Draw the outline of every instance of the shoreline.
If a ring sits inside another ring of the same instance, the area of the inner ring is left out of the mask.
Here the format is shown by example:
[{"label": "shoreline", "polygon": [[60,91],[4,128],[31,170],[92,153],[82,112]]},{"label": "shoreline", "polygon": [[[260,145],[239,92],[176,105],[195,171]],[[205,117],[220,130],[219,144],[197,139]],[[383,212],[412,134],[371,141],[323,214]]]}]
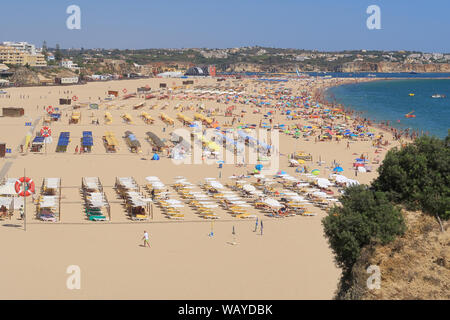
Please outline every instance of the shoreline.
[{"label": "shoreline", "polygon": [[[24,107],[27,118],[0,118],[0,132],[14,152],[5,159],[0,159],[0,166],[11,160],[8,177],[19,177],[24,171],[39,185],[47,177],[60,177],[62,182],[61,221],[54,225],[37,219],[37,210],[31,200],[27,198],[27,232],[22,231],[23,222],[16,211],[11,221],[4,220],[0,240],[11,244],[5,253],[8,257],[18,251],[25,253],[13,261],[7,261],[0,268],[10,278],[5,278],[0,296],[28,297],[89,298],[106,297],[102,293],[106,283],[109,298],[203,298],[208,291],[208,298],[227,298],[332,299],[341,271],[334,263],[332,253],[324,236],[321,221],[327,214],[321,207],[307,203],[304,207],[316,216],[269,217],[252,205],[246,210],[264,221],[264,236],[253,232],[255,221],[238,218],[220,206],[213,210],[220,219],[213,222],[203,219],[195,209],[185,203],[182,211],[186,221],[169,220],[160,206],[154,206],[154,219],[147,222],[132,221],[123,206],[123,201],[113,187],[116,177],[133,177],[146,194],[146,176],[157,176],[166,184],[174,199],[183,200],[173,187],[174,177],[183,175],[197,188],[206,177],[214,177],[224,184],[234,182],[231,176],[249,176],[255,165],[225,164],[220,171],[215,161],[211,163],[175,165],[164,153],[159,161],[151,161],[150,145],[143,140],[148,130],[167,140],[171,130],[186,127],[177,119],[173,127],[167,126],[159,117],[161,111],[175,119],[178,111],[193,118],[202,103],[210,109],[218,108],[221,113],[213,116],[222,124],[230,123],[232,119],[223,113],[230,105],[236,105],[233,115],[242,124],[258,124],[269,110],[273,111],[273,124],[323,126],[333,121],[318,108],[319,120],[310,117],[316,110],[300,107],[307,100],[312,101],[312,91],[334,81],[290,81],[286,84],[267,84],[246,79],[227,81],[228,85],[220,84],[226,92],[233,88],[244,93],[240,102],[261,94],[273,95],[271,107],[257,107],[258,103],[220,102],[198,93],[191,99],[148,100],[144,110],[156,120],[152,125],[139,119],[140,110],[134,110],[133,106],[143,101],[139,97],[123,100],[123,95],[113,102],[99,102],[99,109],[77,108],[82,114],[80,123],[68,125],[71,110],[64,111],[60,121],[52,122],[51,126],[55,139],[61,132],[70,131],[72,141],[65,153],[56,153],[56,138],[46,152],[21,154],[15,151],[28,128],[23,126],[24,119],[44,115],[43,106],[53,105],[69,91],[83,101],[96,102],[110,90],[122,90],[124,82],[89,83],[85,86],[22,88],[11,90],[11,100],[0,99],[0,103]],[[363,153],[370,160],[383,159],[388,149],[398,144],[387,133],[383,140],[389,140],[389,145],[375,148],[370,139],[354,138],[346,148],[346,139],[314,142],[320,128],[310,135],[296,139],[291,134],[279,133],[279,169],[297,178],[307,180],[289,165],[289,154],[302,150],[311,155],[311,160],[306,163],[309,172],[316,168],[320,169],[320,177],[329,178],[336,162],[345,170],[343,174],[365,185],[376,177],[378,164],[373,164],[370,172],[356,173],[352,162]],[[110,222],[98,223],[87,220],[83,210],[85,204],[80,192],[80,177],[100,177],[104,191],[111,204]],[[87,288],[77,293],[66,289],[64,269],[73,263],[87,274]],[[151,78],[126,82],[128,91],[150,84],[152,89],[164,82],[174,86],[181,84],[182,79]],[[285,96],[303,96],[305,100],[298,99],[299,119],[288,119],[282,109],[290,109],[277,104]],[[83,130],[92,130],[94,144],[91,153],[75,154],[72,150],[79,145]],[[131,130],[142,143],[143,155],[131,154],[123,139],[124,130]],[[114,132],[118,139],[119,150],[114,154],[106,153],[102,139],[106,131]],[[21,279],[25,267],[30,269],[29,277],[37,278],[50,289],[44,294],[38,287],[31,287]],[[209,91],[219,85],[214,79],[198,79],[194,86]],[[333,123],[344,125],[353,132],[356,128],[355,119],[346,120],[339,111]],[[152,248],[147,250],[140,245],[143,230],[149,230]],[[102,121],[107,110],[115,121],[111,126]],[[124,122],[122,116],[126,111],[136,121],[131,124]],[[236,229],[237,245],[229,245],[233,241],[232,226]],[[276,181],[275,187],[284,195],[284,185]],[[272,273],[292,267],[295,273]],[[29,263],[27,259],[37,255],[42,259]],[[145,272],[131,272],[139,266],[145,266]],[[332,186],[333,198],[339,195],[338,189]],[[44,273],[39,268],[38,261],[43,261]],[[119,283],[107,282],[113,275]],[[98,117],[102,125],[91,124]],[[214,237],[207,236],[214,228]],[[250,184],[255,178],[245,178]],[[284,91],[278,95],[273,93],[278,90]],[[41,243],[53,243],[45,247]]]},{"label": "shoreline", "polygon": [[[410,128],[403,129],[390,125],[391,123],[395,123],[394,120],[378,120],[373,119],[370,127],[388,133],[398,133],[400,137],[408,142],[413,142],[415,138],[420,137],[419,129],[408,130]],[[327,94],[330,89],[348,85],[357,84],[361,82],[351,82],[347,83],[343,83],[335,85],[328,86],[321,91],[323,102],[329,105],[333,105],[336,103],[329,100],[329,95]],[[362,82],[378,82],[385,81],[408,80],[450,80],[450,78],[422,78],[418,79],[398,78],[386,78],[384,79],[374,79]],[[341,107],[346,111],[350,112],[350,114],[359,114],[361,117],[364,113],[368,113],[368,106],[363,110],[356,110],[350,107],[343,104],[336,104]],[[423,135],[427,135],[425,132]],[[420,130],[423,132],[424,130]]]}]

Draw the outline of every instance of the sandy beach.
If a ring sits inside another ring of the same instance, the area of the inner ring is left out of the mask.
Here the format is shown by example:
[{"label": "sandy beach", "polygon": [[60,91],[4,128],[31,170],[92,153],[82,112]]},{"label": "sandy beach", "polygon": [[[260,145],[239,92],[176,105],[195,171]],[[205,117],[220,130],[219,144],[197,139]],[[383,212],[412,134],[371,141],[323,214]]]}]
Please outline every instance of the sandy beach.
[{"label": "sandy beach", "polygon": [[[156,176],[164,183],[174,199],[183,200],[172,186],[175,177],[181,176],[197,186],[209,176],[225,184],[233,184],[232,175],[247,175],[254,171],[254,163],[240,167],[227,163],[219,170],[216,160],[209,164],[176,164],[162,152],[158,161],[150,160],[154,153],[150,144],[145,139],[148,130],[169,141],[172,130],[184,126],[176,117],[179,112],[193,118],[202,103],[206,109],[220,110],[212,117],[221,126],[231,123],[232,117],[224,117],[226,107],[236,105],[232,113],[244,123],[257,125],[270,120],[262,118],[270,109],[275,112],[271,117],[273,124],[320,126],[325,124],[321,118],[303,118],[288,120],[285,113],[272,102],[270,106],[258,108],[254,105],[203,99],[145,99],[140,95],[124,100],[124,92],[133,93],[137,88],[148,86],[158,96],[160,83],[166,83],[176,93],[182,90],[182,79],[149,79],[97,82],[74,86],[11,88],[0,99],[0,107],[24,107],[26,116],[18,118],[0,117],[0,141],[13,151],[0,161],[0,179],[21,177],[24,172],[35,181],[39,192],[44,178],[57,177],[61,179],[61,200],[60,221],[54,223],[39,221],[31,196],[27,200],[27,224],[25,232],[17,210],[11,219],[0,220],[0,239],[4,244],[3,258],[0,262],[0,299],[293,299],[332,299],[341,272],[334,263],[331,251],[323,234],[321,220],[326,214],[325,210],[309,204],[305,208],[315,216],[294,216],[281,219],[266,216],[252,205],[247,211],[264,221],[264,233],[254,232],[255,220],[235,218],[220,206],[214,210],[218,220],[204,220],[187,204],[181,210],[184,215],[184,221],[169,220],[158,205],[153,205],[153,218],[147,221],[131,221],[114,186],[117,177],[133,177],[141,187],[147,183],[145,177]],[[375,147],[372,139],[317,141],[313,138],[321,133],[319,127],[314,135],[295,139],[293,135],[279,132],[279,169],[294,177],[300,177],[296,167],[290,166],[289,155],[301,151],[312,156],[312,161],[306,163],[308,171],[320,169],[319,177],[327,179],[333,172],[333,164],[339,164],[345,176],[362,184],[369,183],[377,176],[375,158],[381,161],[389,148],[400,145],[388,132],[372,127],[373,136],[383,135],[382,139],[390,145]],[[243,95],[262,94],[283,88],[298,97],[305,91],[311,96],[320,89],[356,79],[291,80],[281,83],[267,83],[250,79],[218,81],[214,78],[196,79],[190,89],[204,87],[241,88]],[[99,177],[111,208],[111,221],[101,222],[88,221],[84,212],[84,202],[80,191],[82,177]],[[34,123],[33,136],[42,128],[46,106],[61,108],[61,120],[50,123],[53,141],[37,154],[29,151],[20,154],[20,147],[30,129],[24,122]],[[66,268],[75,264],[81,268],[81,290],[68,290]],[[85,130],[92,131],[93,147],[90,153],[74,154]],[[118,140],[118,152],[106,153],[102,138],[106,131],[113,132]],[[131,153],[123,136],[126,130],[132,131],[141,144],[142,153]],[[70,142],[66,152],[56,152],[58,137],[62,131],[70,131]],[[372,167],[370,172],[358,172],[352,165],[363,154]],[[59,106],[59,99],[76,97],[81,109],[72,110],[72,106]],[[141,239],[145,229],[149,232],[151,248],[143,248]],[[345,116],[334,120],[333,124],[345,123],[350,127],[358,124]],[[159,117],[162,112],[174,119],[174,126],[167,126]],[[143,110],[156,120],[153,124],[146,124],[140,117]],[[68,124],[73,111],[82,113],[78,124]],[[111,101],[104,100],[110,90],[119,91],[119,97]],[[113,120],[112,124],[105,124],[105,112],[109,112]],[[132,123],[126,123],[121,117],[126,113],[132,117]],[[99,109],[88,109],[89,102],[99,104]],[[332,186],[333,197],[338,197],[338,188]],[[140,102],[145,102],[144,108],[132,109]]]}]

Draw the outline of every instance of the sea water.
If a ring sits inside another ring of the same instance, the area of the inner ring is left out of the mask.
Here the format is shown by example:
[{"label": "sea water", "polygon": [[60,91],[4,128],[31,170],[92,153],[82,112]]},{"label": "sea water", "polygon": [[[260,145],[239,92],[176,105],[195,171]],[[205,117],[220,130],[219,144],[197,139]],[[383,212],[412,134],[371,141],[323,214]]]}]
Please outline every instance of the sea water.
[{"label": "sea water", "polygon": [[[379,121],[389,121],[390,125],[402,129],[410,128],[416,130],[443,138],[447,136],[448,129],[450,129],[450,79],[400,79],[398,80],[383,80],[370,82],[342,85],[328,89],[326,93],[326,98],[330,101],[334,100],[338,103],[343,105],[347,108],[362,112],[362,116]],[[413,111],[415,118],[406,118],[405,115]],[[436,94],[446,95],[446,98],[431,98]]]}]

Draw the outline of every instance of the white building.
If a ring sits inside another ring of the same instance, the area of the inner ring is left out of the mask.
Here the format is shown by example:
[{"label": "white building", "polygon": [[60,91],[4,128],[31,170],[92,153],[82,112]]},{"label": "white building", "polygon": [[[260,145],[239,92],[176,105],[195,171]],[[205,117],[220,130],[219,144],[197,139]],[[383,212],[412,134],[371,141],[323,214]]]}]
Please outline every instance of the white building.
[{"label": "white building", "polygon": [[32,55],[36,55],[38,52],[36,49],[35,45],[27,43],[28,42],[15,42],[8,41],[1,43],[5,46],[11,47],[19,51],[28,53],[28,54]]},{"label": "white building", "polygon": [[78,83],[79,79],[78,77],[60,77],[62,78],[58,78],[54,79],[56,80],[55,82],[59,84],[74,84]]},{"label": "white building", "polygon": [[79,68],[76,63],[75,65],[72,60],[67,59],[63,59],[60,63],[60,66],[64,68],[73,69],[79,69]]}]

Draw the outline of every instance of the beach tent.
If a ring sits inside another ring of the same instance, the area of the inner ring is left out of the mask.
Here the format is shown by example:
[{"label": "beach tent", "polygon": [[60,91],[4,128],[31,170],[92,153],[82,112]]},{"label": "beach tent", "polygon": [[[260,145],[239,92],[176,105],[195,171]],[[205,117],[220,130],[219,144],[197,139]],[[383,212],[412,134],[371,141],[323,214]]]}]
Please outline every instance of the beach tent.
[{"label": "beach tent", "polygon": [[147,132],[146,134],[148,139],[153,145],[157,150],[162,151],[160,150],[166,147],[166,146],[164,142],[155,134],[152,132]]},{"label": "beach tent", "polygon": [[134,134],[130,131],[126,131],[125,134],[125,139],[132,153],[133,152],[140,152],[141,145],[139,141]]},{"label": "beach tent", "polygon": [[81,139],[81,144],[85,151],[87,152],[91,152],[93,144],[93,140],[92,131],[83,131],[83,135]]},{"label": "beach tent", "polygon": [[159,155],[155,153],[152,158],[151,160],[160,160],[160,159]]},{"label": "beach tent", "polygon": [[67,147],[70,141],[70,132],[61,132],[59,137],[57,146],[56,151],[57,152],[65,152],[67,151]]},{"label": "beach tent", "polygon": [[118,142],[113,132],[105,132],[105,136],[103,138],[104,143],[107,150],[107,152],[116,152],[118,147]]},{"label": "beach tent", "polygon": [[44,144],[44,142],[45,138],[42,136],[36,136],[33,140],[31,146],[31,152],[40,152]]}]

